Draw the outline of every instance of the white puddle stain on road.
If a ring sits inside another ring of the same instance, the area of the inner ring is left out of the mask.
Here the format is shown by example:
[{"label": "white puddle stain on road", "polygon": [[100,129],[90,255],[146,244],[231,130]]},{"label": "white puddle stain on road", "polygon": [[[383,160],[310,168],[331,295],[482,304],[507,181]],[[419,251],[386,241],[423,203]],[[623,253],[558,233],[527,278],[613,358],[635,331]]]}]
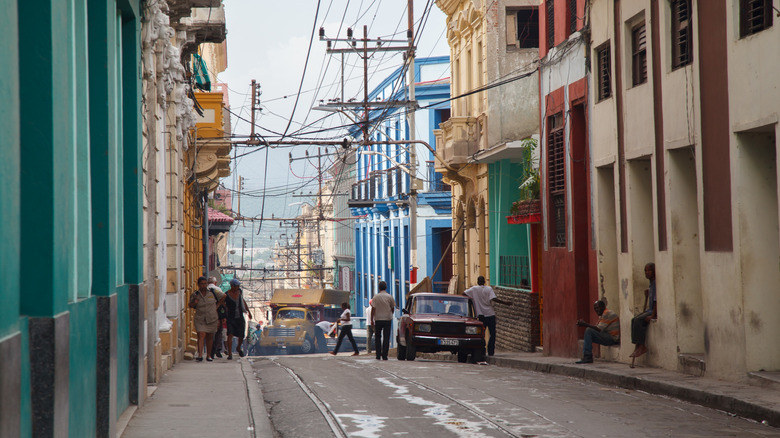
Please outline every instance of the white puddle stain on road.
[{"label": "white puddle stain on road", "polygon": [[[351,437],[372,438],[376,438],[381,436],[380,432],[385,426],[384,422],[388,417],[381,417],[373,415],[357,414],[346,414],[336,415],[336,416],[343,426],[347,426],[344,420],[351,421],[351,425],[359,429],[359,431],[347,433]],[[356,411],[359,412],[366,412],[364,411]]]},{"label": "white puddle stain on road", "polygon": [[454,414],[448,411],[451,405],[438,403],[416,396],[409,395],[408,387],[403,385],[397,385],[387,378],[377,378],[377,381],[394,390],[395,396],[392,397],[404,400],[411,404],[424,406],[423,414],[436,420],[435,424],[444,426],[448,430],[457,436],[467,438],[475,438],[488,437],[480,432],[483,428],[489,428],[494,429],[494,427],[485,421],[476,422],[453,418]]}]

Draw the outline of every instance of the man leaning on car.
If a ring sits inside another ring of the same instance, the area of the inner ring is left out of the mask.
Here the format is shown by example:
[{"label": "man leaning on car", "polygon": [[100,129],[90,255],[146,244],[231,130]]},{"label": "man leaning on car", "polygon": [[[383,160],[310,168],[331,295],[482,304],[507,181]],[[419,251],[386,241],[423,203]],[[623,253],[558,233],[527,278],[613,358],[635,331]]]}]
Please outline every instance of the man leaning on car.
[{"label": "man leaning on car", "polygon": [[370,322],[375,328],[375,341],[376,359],[388,360],[389,344],[393,315],[396,304],[392,296],[388,294],[386,290],[387,286],[385,281],[379,281],[378,286],[379,292],[373,297],[370,304],[372,308]]},{"label": "man leaning on car", "polygon": [[479,276],[477,280],[478,285],[468,289],[463,293],[472,299],[478,318],[490,332],[490,336],[487,346],[487,351],[489,356],[493,356],[495,352],[496,326],[496,316],[493,306],[493,302],[505,305],[511,306],[512,302],[499,299],[491,287],[485,285],[485,280],[484,276]]}]

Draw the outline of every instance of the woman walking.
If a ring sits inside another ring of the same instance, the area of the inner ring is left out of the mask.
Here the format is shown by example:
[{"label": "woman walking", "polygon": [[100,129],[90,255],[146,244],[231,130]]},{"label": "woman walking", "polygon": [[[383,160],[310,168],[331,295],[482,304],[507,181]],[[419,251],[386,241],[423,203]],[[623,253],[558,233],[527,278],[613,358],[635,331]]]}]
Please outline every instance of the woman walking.
[{"label": "woman walking", "polygon": [[213,361],[211,354],[214,336],[217,331],[219,322],[220,322],[217,311],[217,307],[223,303],[225,299],[225,294],[208,288],[208,279],[202,276],[197,279],[198,290],[192,294],[190,298],[189,307],[195,309],[195,314],[193,320],[198,339],[197,343],[198,347],[196,361],[203,361],[204,342],[206,348],[207,356],[206,361]]},{"label": "woman walking", "polygon": [[232,354],[233,336],[237,338],[236,350],[240,357],[244,357],[245,353],[242,349],[242,345],[246,331],[246,325],[244,317],[244,312],[248,313],[249,319],[253,318],[251,312],[248,308],[247,304],[243,297],[242,290],[239,286],[241,283],[237,278],[233,278],[230,282],[231,288],[228,290],[225,302],[227,309],[227,336],[228,354],[227,359],[232,361]]}]

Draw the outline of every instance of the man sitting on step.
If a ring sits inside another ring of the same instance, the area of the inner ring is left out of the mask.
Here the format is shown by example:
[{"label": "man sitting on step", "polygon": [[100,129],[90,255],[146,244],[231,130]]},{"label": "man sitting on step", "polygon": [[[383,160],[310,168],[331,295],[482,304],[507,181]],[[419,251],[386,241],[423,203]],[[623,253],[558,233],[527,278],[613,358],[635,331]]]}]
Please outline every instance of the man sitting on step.
[{"label": "man sitting on step", "polygon": [[616,345],[620,343],[620,327],[619,318],[614,312],[607,310],[604,301],[599,300],[594,303],[593,307],[595,312],[599,316],[598,325],[592,325],[581,319],[577,321],[576,326],[588,327],[585,332],[584,337],[583,355],[581,360],[576,362],[578,364],[586,364],[593,363],[592,344],[594,343],[606,346]]}]

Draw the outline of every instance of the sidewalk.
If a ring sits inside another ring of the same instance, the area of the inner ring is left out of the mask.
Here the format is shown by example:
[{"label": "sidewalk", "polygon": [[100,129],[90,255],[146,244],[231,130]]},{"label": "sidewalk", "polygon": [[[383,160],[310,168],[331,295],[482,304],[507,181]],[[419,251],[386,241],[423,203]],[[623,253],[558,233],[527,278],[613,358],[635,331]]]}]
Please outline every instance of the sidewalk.
[{"label": "sidewalk", "polygon": [[[765,380],[762,386],[728,382],[702,377],[697,377],[661,369],[637,366],[634,370],[624,363],[597,360],[592,364],[578,365],[574,363],[577,359],[545,356],[541,353],[521,353],[497,352],[495,356],[488,358],[488,362],[493,365],[565,376],[594,381],[602,384],[667,396],[731,413],[780,428],[780,392],[777,381]],[[457,360],[455,355],[443,353],[426,354],[421,357],[442,360]]]},{"label": "sidewalk", "polygon": [[121,438],[180,437],[272,437],[273,433],[260,389],[247,358],[236,360],[216,359],[212,362],[183,361],[164,374],[160,383],[141,408],[136,411],[124,429],[119,431]]}]

